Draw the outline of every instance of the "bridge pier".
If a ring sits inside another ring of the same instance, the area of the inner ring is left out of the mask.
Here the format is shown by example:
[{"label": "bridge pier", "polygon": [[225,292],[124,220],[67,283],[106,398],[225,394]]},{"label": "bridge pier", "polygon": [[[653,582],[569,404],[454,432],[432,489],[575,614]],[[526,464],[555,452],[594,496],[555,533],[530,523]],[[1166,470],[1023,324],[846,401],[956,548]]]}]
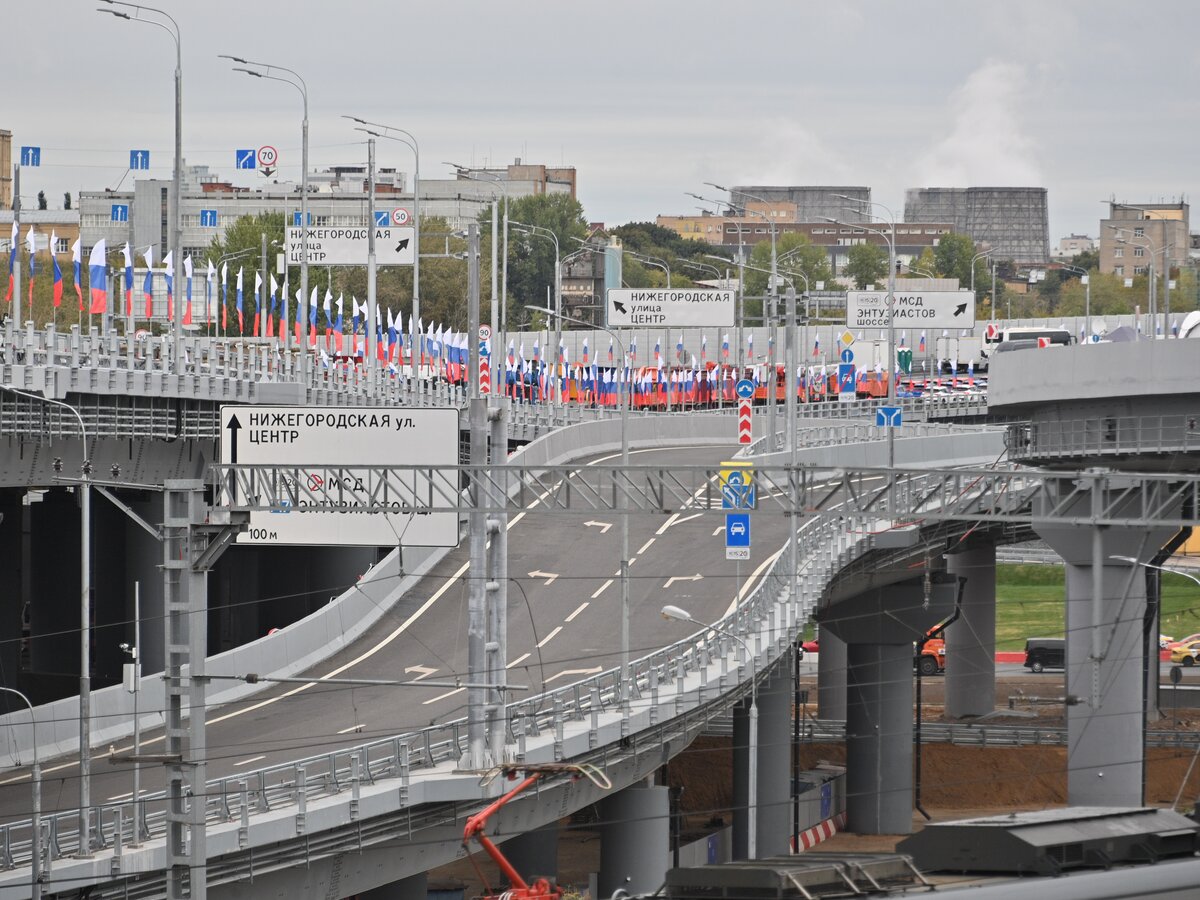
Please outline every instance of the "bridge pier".
[{"label": "bridge pier", "polygon": [[610,897],[619,887],[632,894],[655,892],[662,884],[670,864],[669,819],[669,788],[651,784],[652,776],[601,800],[599,805],[601,822],[601,861],[598,884],[600,897]]},{"label": "bridge pier", "polygon": [[[26,509],[22,502],[24,491],[20,489],[0,489],[0,597],[6,598],[0,604],[0,685],[20,689],[22,622],[23,605],[28,598],[22,588],[23,577],[27,564],[23,550],[23,535]],[[11,695],[1,695],[0,711],[8,712],[20,708],[22,703]]]},{"label": "bridge pier", "polygon": [[868,590],[833,603],[819,613],[823,635],[830,630],[847,642],[846,684],[847,824],[851,831],[864,834],[905,834],[911,831],[913,796],[913,642],[952,611],[958,580],[936,571],[931,574],[927,593],[923,578]]},{"label": "bridge pier", "polygon": [[847,644],[827,628],[818,628],[819,649],[818,656],[817,700],[817,716],[823,720],[846,720],[846,678]]},{"label": "bridge pier", "polygon": [[357,896],[357,900],[427,900],[427,873],[420,873],[376,888],[361,892]]},{"label": "bridge pier", "polygon": [[758,691],[759,727],[757,754],[757,827],[756,832],[757,854],[759,858],[788,854],[791,831],[791,776],[792,712],[794,697],[794,664],[789,652],[774,665],[760,683]]},{"label": "bridge pier", "polygon": [[[1145,697],[1143,669],[1147,650],[1143,634],[1147,595],[1145,571],[1141,566],[1112,558],[1116,554],[1149,561],[1177,529],[1144,527],[1095,527],[1034,525],[1037,532],[1063,559],[1066,572],[1066,604],[1065,635],[1068,750],[1068,804],[1075,806],[1142,806],[1143,800]],[[1084,515],[1106,505],[1109,473],[1098,474],[1092,488],[1062,510],[1062,514]],[[1124,513],[1135,519],[1139,510],[1132,504]],[[1156,659],[1150,671],[1156,681],[1158,672]]]},{"label": "bridge pier", "polygon": [[995,559],[995,543],[989,539],[983,539],[958,552],[946,555],[948,573],[965,580],[958,620],[946,628],[945,712],[948,717],[983,716],[995,709],[995,626],[996,618]]},{"label": "bridge pier", "polygon": [[530,884],[536,877],[545,877],[553,881],[557,878],[558,866],[558,846],[560,829],[557,820],[535,829],[517,835],[505,841],[501,847],[502,852],[520,875]]}]

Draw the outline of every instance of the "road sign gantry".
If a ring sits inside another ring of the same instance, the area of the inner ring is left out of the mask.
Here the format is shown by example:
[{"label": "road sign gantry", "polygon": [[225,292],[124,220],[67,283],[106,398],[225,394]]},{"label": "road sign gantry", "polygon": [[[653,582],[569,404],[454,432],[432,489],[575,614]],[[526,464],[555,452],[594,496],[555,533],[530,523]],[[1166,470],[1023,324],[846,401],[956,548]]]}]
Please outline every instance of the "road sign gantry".
[{"label": "road sign gantry", "polygon": [[[1183,511],[1200,509],[1200,474],[1042,472],[1012,468],[976,469],[865,468],[837,469],[826,467],[757,464],[754,469],[758,511],[811,516],[859,516],[917,523],[965,521],[1023,525],[1182,526],[1200,524]],[[679,512],[724,515],[720,466],[629,466],[600,463],[588,466],[304,466],[214,465],[211,469],[215,512],[235,512],[302,507],[309,511],[410,512],[467,511],[461,485],[476,480],[486,487],[481,496],[502,499],[485,507],[488,512],[536,511],[567,514],[620,511],[659,515]]]}]

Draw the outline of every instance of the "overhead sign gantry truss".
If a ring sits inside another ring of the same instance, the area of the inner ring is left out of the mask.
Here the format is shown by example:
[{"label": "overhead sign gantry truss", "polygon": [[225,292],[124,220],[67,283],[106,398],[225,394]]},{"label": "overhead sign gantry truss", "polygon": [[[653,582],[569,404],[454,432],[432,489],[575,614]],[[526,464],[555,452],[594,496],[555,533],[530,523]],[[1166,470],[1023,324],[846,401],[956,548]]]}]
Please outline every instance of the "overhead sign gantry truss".
[{"label": "overhead sign gantry truss", "polygon": [[[578,513],[595,512],[666,514],[684,511],[723,515],[720,466],[621,466],[600,463],[586,466],[356,466],[311,465],[307,466],[218,465],[211,468],[214,513],[301,510],[422,515],[450,511]],[[1012,468],[968,469],[867,468],[843,469],[777,465],[752,468],[758,511],[806,516],[853,516],[890,520],[893,526],[949,521],[1098,526],[1183,526],[1200,524],[1200,474],[1133,474],[1093,470],[1069,473]],[[480,498],[508,498],[506,503],[470,500],[469,484],[481,485]]]}]

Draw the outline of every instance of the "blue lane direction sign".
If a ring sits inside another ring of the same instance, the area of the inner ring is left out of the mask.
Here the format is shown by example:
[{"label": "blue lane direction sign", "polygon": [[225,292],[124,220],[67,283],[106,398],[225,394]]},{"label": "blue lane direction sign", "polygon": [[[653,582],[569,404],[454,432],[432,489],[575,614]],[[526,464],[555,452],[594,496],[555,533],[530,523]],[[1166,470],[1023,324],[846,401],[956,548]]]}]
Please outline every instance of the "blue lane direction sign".
[{"label": "blue lane direction sign", "polygon": [[752,472],[744,471],[740,469],[722,470],[721,483],[722,508],[728,510],[753,510],[756,506],[756,491]]},{"label": "blue lane direction sign", "polygon": [[755,390],[755,386],[753,381],[749,379],[740,379],[735,386],[736,395],[741,399],[749,399],[753,398]]},{"label": "blue lane direction sign", "polygon": [[853,363],[854,359],[854,354],[852,350],[848,348],[841,351],[840,356],[841,362],[846,364]]},{"label": "blue lane direction sign", "polygon": [[127,222],[129,217],[129,206],[125,204],[111,204],[111,222]]},{"label": "blue lane direction sign", "polygon": [[[293,214],[292,224],[294,228],[300,228],[302,219],[301,220],[302,213],[299,211],[294,211]],[[308,225],[312,226],[313,218],[312,213],[308,213]]]},{"label": "blue lane direction sign", "polygon": [[725,536],[726,558],[734,560],[749,559],[751,542],[751,525],[749,513],[726,513]]},{"label": "blue lane direction sign", "polygon": [[902,426],[902,407],[882,406],[877,408],[876,413],[876,426],[897,428]]},{"label": "blue lane direction sign", "polygon": [[132,170],[148,170],[150,167],[150,155],[149,151],[145,149],[139,150],[130,150],[130,159],[129,168]]},{"label": "blue lane direction sign", "polygon": [[215,209],[200,209],[200,227],[213,228],[218,227],[218,211]]},{"label": "blue lane direction sign", "polygon": [[240,170],[242,169],[253,170],[257,168],[257,150],[253,149],[239,149],[235,151],[235,160],[236,168]]},{"label": "blue lane direction sign", "polygon": [[375,225],[379,227],[389,227],[391,224],[391,215],[390,211],[382,210],[374,210],[374,217]]},{"label": "blue lane direction sign", "polygon": [[22,166],[35,167],[39,167],[41,150],[40,146],[22,146],[20,152],[20,163]]}]

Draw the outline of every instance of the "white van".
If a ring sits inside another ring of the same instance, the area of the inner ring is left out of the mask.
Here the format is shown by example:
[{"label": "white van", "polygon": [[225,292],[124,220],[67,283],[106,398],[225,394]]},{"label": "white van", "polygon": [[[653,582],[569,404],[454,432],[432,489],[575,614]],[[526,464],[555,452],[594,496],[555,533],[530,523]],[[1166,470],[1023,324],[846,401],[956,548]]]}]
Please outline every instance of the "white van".
[{"label": "white van", "polygon": [[1028,326],[1007,328],[999,331],[990,338],[985,333],[981,354],[984,360],[995,353],[1001,344],[1015,342],[1029,342],[1022,346],[1040,346],[1043,341],[1052,346],[1068,346],[1073,342],[1072,335],[1064,328]]}]

